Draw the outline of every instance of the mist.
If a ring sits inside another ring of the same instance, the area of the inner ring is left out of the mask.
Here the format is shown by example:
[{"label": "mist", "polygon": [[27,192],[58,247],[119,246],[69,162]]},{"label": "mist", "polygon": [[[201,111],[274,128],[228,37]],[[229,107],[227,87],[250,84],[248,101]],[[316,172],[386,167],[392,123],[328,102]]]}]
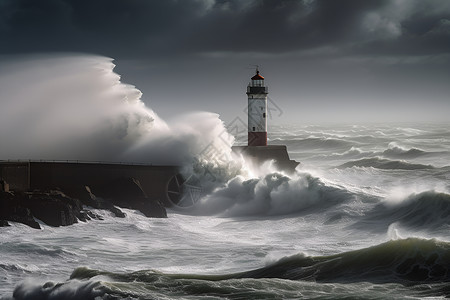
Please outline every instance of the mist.
[{"label": "mist", "polygon": [[203,191],[194,205],[184,211],[198,215],[218,215],[226,217],[253,216],[271,216],[301,213],[307,211],[335,206],[355,198],[352,193],[299,169],[293,174],[287,174],[275,168],[270,161],[256,166],[231,150],[235,140],[217,113],[193,111],[171,116],[170,121],[163,120],[148,104],[144,104],[143,95],[135,86],[123,83],[119,74],[114,72],[113,58],[91,55],[73,54],[53,54],[45,55],[20,56],[1,61],[0,86],[0,160],[46,160],[137,163],[178,166],[187,183]]},{"label": "mist", "polygon": [[111,58],[91,55],[71,54],[21,56],[1,61],[2,66],[0,76],[0,160],[75,160],[183,165],[192,161],[194,157],[200,156],[203,149],[212,143],[217,143],[216,149],[225,149],[229,155],[233,137],[227,133],[217,114],[202,112],[191,112],[175,117],[169,125],[141,100],[142,93],[136,87],[121,82],[120,76],[113,71],[115,66]]},{"label": "mist", "polygon": [[203,196],[189,212],[196,214],[219,214],[225,216],[260,215],[275,215],[296,212],[326,201],[331,193],[338,193],[337,189],[328,187],[307,174],[296,174],[290,177],[275,169],[271,162],[260,165],[255,165],[245,161],[243,157],[232,152],[234,137],[228,133],[218,114],[207,112],[189,112],[174,116],[167,122],[142,101],[142,93],[135,86],[123,83],[119,75],[115,73],[113,59],[99,56],[75,54],[54,54],[15,57],[16,59],[1,62],[3,67],[0,76],[0,141],[0,160],[45,160],[142,163],[157,165],[178,165],[185,178],[195,179],[195,185],[202,189]]}]

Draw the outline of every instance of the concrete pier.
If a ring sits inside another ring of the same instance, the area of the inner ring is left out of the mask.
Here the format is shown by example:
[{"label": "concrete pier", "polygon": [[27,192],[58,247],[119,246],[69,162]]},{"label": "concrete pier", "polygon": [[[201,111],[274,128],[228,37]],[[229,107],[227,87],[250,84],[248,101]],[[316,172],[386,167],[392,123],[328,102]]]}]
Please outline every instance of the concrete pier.
[{"label": "concrete pier", "polygon": [[237,153],[241,153],[246,159],[250,159],[255,163],[261,164],[265,162],[265,161],[274,160],[275,165],[279,170],[288,172],[289,173],[293,173],[295,169],[299,164],[299,162],[290,159],[287,149],[286,145],[269,145],[267,146],[233,146],[232,150]]}]

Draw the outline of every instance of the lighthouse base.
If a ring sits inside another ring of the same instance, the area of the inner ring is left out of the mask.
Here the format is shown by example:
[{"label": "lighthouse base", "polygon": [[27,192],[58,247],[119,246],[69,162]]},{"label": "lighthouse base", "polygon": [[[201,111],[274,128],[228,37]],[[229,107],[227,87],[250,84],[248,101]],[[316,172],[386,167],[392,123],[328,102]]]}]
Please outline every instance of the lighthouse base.
[{"label": "lighthouse base", "polygon": [[267,132],[248,132],[248,145],[251,146],[267,146]]},{"label": "lighthouse base", "polygon": [[294,173],[295,169],[300,163],[294,160],[291,160],[287,151],[287,147],[284,145],[271,145],[267,146],[233,146],[232,148],[233,152],[237,153],[241,153],[245,158],[250,160],[254,163],[262,164],[266,161],[274,160],[274,165],[281,171],[284,171],[290,173]]}]

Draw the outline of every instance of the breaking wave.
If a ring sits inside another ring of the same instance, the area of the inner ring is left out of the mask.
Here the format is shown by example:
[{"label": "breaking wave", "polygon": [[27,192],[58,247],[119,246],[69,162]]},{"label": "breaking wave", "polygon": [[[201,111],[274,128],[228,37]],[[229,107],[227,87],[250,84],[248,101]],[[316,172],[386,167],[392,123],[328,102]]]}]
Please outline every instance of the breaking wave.
[{"label": "breaking wave", "polygon": [[306,149],[331,149],[338,148],[336,149],[348,148],[352,146],[352,143],[343,139],[334,138],[312,137],[302,139],[291,139],[287,140],[283,139],[277,139],[271,140],[271,144],[280,144],[287,145],[288,147],[292,146],[293,148]]},{"label": "breaking wave", "polygon": [[448,282],[450,278],[450,243],[433,240],[429,240],[414,238],[399,240],[393,240],[376,246],[329,256],[308,257],[301,254],[284,258],[273,265],[240,274],[239,277],[264,278],[278,278],[294,280],[311,280],[319,282],[343,282],[347,283],[367,281],[377,283],[398,283],[409,284],[429,282]]},{"label": "breaking wave", "polygon": [[329,154],[320,154],[316,156],[317,158],[334,159],[347,159],[354,158],[352,159],[367,157],[367,156],[371,156],[375,153],[371,151],[364,151],[361,149],[357,147],[352,146],[351,148],[343,152],[336,152]]},{"label": "breaking wave", "polygon": [[32,273],[32,272],[37,270],[39,268],[33,265],[20,264],[8,263],[1,263],[0,261],[0,270],[3,270],[7,272],[15,271],[19,271],[25,273]]},{"label": "breaking wave", "polygon": [[30,280],[22,283],[16,287],[13,293],[13,299],[16,300],[24,299],[43,300],[55,300],[68,299],[66,300],[98,299],[95,297],[101,297],[101,299],[120,299],[116,297],[111,297],[108,295],[106,287],[99,281],[87,281],[81,282],[77,280],[73,280],[62,283],[58,283],[48,282],[44,284],[38,283]]},{"label": "breaking wave", "polygon": [[266,174],[256,178],[246,179],[242,176],[237,176],[230,180],[223,186],[216,189],[204,197],[192,208],[191,212],[202,215],[217,215],[230,217],[245,216],[266,216],[296,214],[302,212],[312,212],[316,209],[324,210],[337,204],[349,200],[354,199],[354,195],[344,188],[328,185],[321,181],[320,178],[314,177],[307,173],[297,173],[291,177],[280,173],[275,172]]},{"label": "breaking wave", "polygon": [[402,147],[393,142],[389,144],[388,149],[383,152],[382,155],[387,157],[394,158],[416,158],[424,155],[428,153],[424,151],[417,148],[410,148],[410,149]]},{"label": "breaking wave", "polygon": [[320,154],[315,156],[316,158],[333,159],[365,159],[378,158],[379,160],[384,159],[387,161],[387,159],[415,159],[421,157],[433,155],[445,154],[446,153],[434,152],[429,152],[416,148],[405,148],[401,146],[394,142],[390,142],[386,150],[382,151],[370,151],[364,150],[359,147],[354,146],[342,152],[334,152],[330,154]]},{"label": "breaking wave", "polygon": [[436,229],[446,225],[450,225],[450,194],[440,193],[432,191],[427,191],[417,194],[412,194],[399,202],[393,203],[387,201],[377,205],[361,220],[357,222],[354,226],[366,230],[371,229],[385,231],[388,226],[394,223],[397,223],[410,229]]},{"label": "breaking wave", "polygon": [[379,169],[400,170],[413,170],[430,169],[434,169],[434,167],[430,165],[419,164],[415,164],[400,160],[393,160],[385,159],[378,157],[371,158],[366,158],[345,163],[337,167],[338,168],[366,167],[371,167]]},{"label": "breaking wave", "polygon": [[[229,299],[258,299],[275,296],[264,290],[266,286],[287,284],[282,280],[295,281],[310,281],[320,283],[353,283],[357,282],[386,283],[395,283],[407,285],[429,284],[431,289],[434,283],[438,288],[437,294],[445,294],[445,290],[439,290],[439,283],[446,283],[450,281],[450,244],[433,239],[408,238],[408,239],[389,241],[372,247],[326,256],[307,256],[300,254],[283,258],[275,263],[262,268],[239,273],[219,275],[181,274],[166,274],[151,270],[145,270],[129,273],[115,273],[82,267],[75,270],[68,281],[61,283],[48,282],[44,283],[23,282],[16,287],[13,295],[15,300],[36,299],[122,299],[126,298],[153,299],[169,299],[189,297],[225,297]],[[254,279],[263,280],[278,279],[283,281],[251,281]],[[256,282],[261,289],[253,288]]]}]

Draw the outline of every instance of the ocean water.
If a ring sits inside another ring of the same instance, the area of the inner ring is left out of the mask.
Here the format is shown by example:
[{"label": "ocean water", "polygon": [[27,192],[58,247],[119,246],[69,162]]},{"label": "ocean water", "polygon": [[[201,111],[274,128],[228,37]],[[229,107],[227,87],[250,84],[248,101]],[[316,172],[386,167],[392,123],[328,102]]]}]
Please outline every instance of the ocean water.
[{"label": "ocean water", "polygon": [[291,158],[302,163],[292,175],[275,172],[270,166],[252,175],[233,176],[207,193],[191,208],[169,210],[167,219],[148,219],[136,211],[126,210],[127,218],[113,218],[108,211],[95,211],[104,217],[104,221],[92,221],[67,227],[53,228],[42,224],[43,230],[34,230],[18,223],[0,230],[0,299],[425,299],[450,298],[450,124],[417,124],[299,125],[271,126],[268,143],[287,145]]}]

